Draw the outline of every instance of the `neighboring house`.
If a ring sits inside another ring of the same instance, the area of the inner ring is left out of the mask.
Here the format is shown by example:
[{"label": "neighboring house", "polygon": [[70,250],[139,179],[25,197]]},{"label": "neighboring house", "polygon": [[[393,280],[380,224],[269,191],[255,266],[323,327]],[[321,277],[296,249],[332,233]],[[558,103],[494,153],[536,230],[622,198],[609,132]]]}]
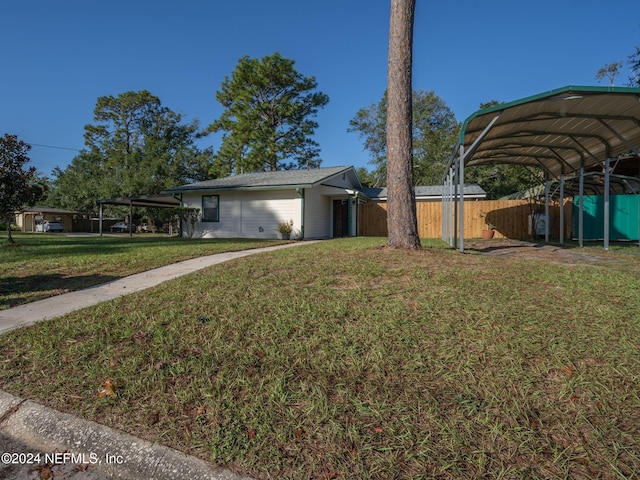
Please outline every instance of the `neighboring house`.
[{"label": "neighboring house", "polygon": [[36,232],[36,226],[46,221],[63,224],[64,230],[68,232],[72,231],[73,219],[77,212],[43,206],[33,206],[35,207],[26,208],[21,212],[16,212],[16,225],[24,232]]},{"label": "neighboring house", "polygon": [[[438,202],[442,201],[442,195],[445,188],[441,185],[434,186],[419,186],[415,187],[415,192],[416,202],[427,201],[431,201]],[[477,184],[465,184],[463,195],[465,200],[482,200],[486,198],[486,192]],[[387,187],[383,188],[363,188],[362,192],[374,201],[382,201],[386,202],[387,198]]]},{"label": "neighboring house", "polygon": [[[201,216],[195,225],[193,236],[209,238],[279,238],[278,223],[293,221],[293,238],[315,239],[354,236],[358,236],[358,204],[368,200],[353,166],[249,173],[174,187],[165,191],[180,198],[182,207],[200,208]],[[183,236],[189,236],[190,225],[183,225]]]}]

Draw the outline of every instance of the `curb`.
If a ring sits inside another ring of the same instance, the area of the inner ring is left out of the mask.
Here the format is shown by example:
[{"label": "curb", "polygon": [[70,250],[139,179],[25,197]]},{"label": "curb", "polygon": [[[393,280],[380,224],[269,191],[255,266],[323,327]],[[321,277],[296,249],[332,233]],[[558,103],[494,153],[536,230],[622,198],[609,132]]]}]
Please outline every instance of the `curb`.
[{"label": "curb", "polygon": [[[237,475],[225,468],[214,467],[207,462],[174,449],[137,438],[130,434],[67,414],[21,398],[0,390],[0,478],[27,479],[60,477],[67,480],[254,480],[250,477]],[[294,247],[315,242],[307,241],[210,255],[191,259],[126,277],[114,281],[4,310],[0,312],[0,333],[55,317],[108,300],[156,286],[162,283],[213,265],[255,254]]]},{"label": "curb", "polygon": [[[69,414],[59,412],[31,401],[25,400],[0,390],[0,434],[10,438],[35,452],[57,454],[59,458],[75,467],[88,463],[93,475],[87,472],[82,478],[113,478],[123,480],[252,480],[252,477],[236,475],[228,469],[214,467],[202,460],[165,446],[152,443],[94,422],[83,420]],[[2,453],[29,453],[27,452],[6,452],[4,448]],[[0,474],[3,466],[3,461],[0,465]],[[65,452],[68,456],[62,457]]]}]

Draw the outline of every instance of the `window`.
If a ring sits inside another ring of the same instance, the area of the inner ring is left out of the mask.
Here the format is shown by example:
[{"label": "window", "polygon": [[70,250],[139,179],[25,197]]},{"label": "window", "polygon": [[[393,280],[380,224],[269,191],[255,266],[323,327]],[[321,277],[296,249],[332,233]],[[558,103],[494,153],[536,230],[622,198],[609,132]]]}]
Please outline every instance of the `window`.
[{"label": "window", "polygon": [[202,196],[202,222],[219,222],[219,195],[208,195],[206,196]]}]

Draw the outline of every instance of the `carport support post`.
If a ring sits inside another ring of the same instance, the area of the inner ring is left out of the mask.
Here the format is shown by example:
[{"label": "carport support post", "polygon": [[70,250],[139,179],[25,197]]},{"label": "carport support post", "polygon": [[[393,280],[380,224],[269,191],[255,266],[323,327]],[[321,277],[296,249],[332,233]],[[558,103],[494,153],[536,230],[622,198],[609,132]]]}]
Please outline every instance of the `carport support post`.
[{"label": "carport support post", "polygon": [[559,224],[559,240],[561,245],[565,244],[564,243],[564,197],[565,177],[563,173],[560,178],[560,201]]},{"label": "carport support post", "polygon": [[458,183],[457,183],[459,171],[459,163],[456,163],[455,168],[452,179],[453,193],[453,223],[452,227],[453,241],[453,248],[455,249],[458,243]]},{"label": "carport support post", "polygon": [[548,243],[550,235],[549,208],[549,201],[550,187],[551,183],[547,177],[545,184],[545,218],[546,216],[545,225],[545,242]]},{"label": "carport support post", "polygon": [[129,208],[130,206],[129,215],[129,221],[130,237],[134,236],[133,235],[133,216],[132,218],[133,210],[133,206],[131,198],[129,201]]},{"label": "carport support post", "polygon": [[455,245],[453,239],[453,230],[454,226],[453,221],[453,179],[454,165],[450,166],[444,183],[442,215],[443,220],[442,224],[443,232],[443,240],[447,241],[450,247],[455,248]]},{"label": "carport support post", "polygon": [[99,235],[102,236],[103,232],[103,205],[101,202],[99,205]]},{"label": "carport support post", "polygon": [[453,174],[455,167],[454,165],[450,168],[447,186],[448,190],[447,219],[447,236],[449,245],[453,248],[456,248],[453,240],[454,218],[454,208],[453,201],[454,203],[453,190]]},{"label": "carport support post", "polygon": [[347,213],[347,237],[352,237],[352,226],[353,218],[352,207],[353,209],[352,201],[352,197],[349,193],[347,196],[347,206],[348,204]]},{"label": "carport support post", "polygon": [[584,236],[583,226],[584,216],[584,209],[584,161],[581,161],[579,183],[579,200],[578,223],[578,232],[579,248],[584,246],[583,236]]},{"label": "carport support post", "polygon": [[460,245],[459,249],[460,253],[464,253],[464,145],[460,145],[460,151],[459,180],[460,186],[459,190],[460,208]]},{"label": "carport support post", "polygon": [[448,171],[443,182],[442,208],[441,237],[443,241],[448,241],[447,226],[448,197],[448,184],[449,174]]},{"label": "carport support post", "polygon": [[441,239],[445,242],[447,238],[446,231],[446,222],[447,200],[447,192],[448,176],[447,172],[443,181],[442,199],[441,206],[441,219],[442,217],[441,226]]},{"label": "carport support post", "polygon": [[609,205],[610,201],[609,197],[610,181],[610,159],[608,156],[605,161],[605,170],[604,199],[604,247],[605,251],[609,251],[609,225],[610,221],[609,214]]}]

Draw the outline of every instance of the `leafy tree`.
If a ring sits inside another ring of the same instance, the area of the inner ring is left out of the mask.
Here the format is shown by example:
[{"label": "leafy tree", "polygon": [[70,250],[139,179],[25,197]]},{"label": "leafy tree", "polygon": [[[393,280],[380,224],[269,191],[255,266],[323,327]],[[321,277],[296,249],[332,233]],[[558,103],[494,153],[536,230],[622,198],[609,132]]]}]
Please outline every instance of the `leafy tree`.
[{"label": "leafy tree", "polygon": [[610,86],[614,86],[615,77],[619,75],[621,67],[623,69],[623,62],[623,61],[606,64],[603,68],[599,69],[595,76],[595,79],[600,82],[606,78],[610,81]]},{"label": "leafy tree", "polygon": [[477,166],[465,170],[465,183],[478,183],[487,193],[487,199],[498,199],[505,196],[531,188],[544,182],[544,177],[541,170],[520,165],[510,164],[499,164],[495,165]]},{"label": "leafy tree", "polygon": [[199,122],[183,123],[182,116],[163,106],[158,98],[145,90],[137,92],[126,92],[119,95],[99,97],[94,112],[94,124],[85,126],[85,143],[88,148],[80,152],[65,170],[57,169],[53,172],[56,177],[52,199],[60,207],[89,211],[94,210],[97,199],[158,193],[173,185],[207,179],[213,151],[198,149],[195,144],[199,129]]},{"label": "leafy tree", "polygon": [[[487,193],[487,199],[497,199],[510,194],[526,190],[544,181],[542,171],[538,169],[533,169],[526,166],[511,164],[497,164],[493,165],[476,166],[465,170],[465,182],[470,183],[478,183]],[[480,104],[479,108],[483,109],[504,103],[497,100],[491,100]]]},{"label": "leafy tree", "polygon": [[[413,172],[414,184],[419,185],[431,185],[440,183],[446,166],[456,142],[459,125],[453,113],[443,100],[432,91],[413,91],[412,100]],[[357,132],[364,141],[364,148],[369,152],[375,175],[379,177],[382,184],[386,183],[386,142],[387,96],[386,91],[380,101],[358,111],[351,121],[348,131]]]},{"label": "leafy tree", "polygon": [[379,187],[383,185],[379,177],[375,171],[371,172],[366,169],[368,168],[363,167],[359,167],[356,171],[358,177],[363,187]]},{"label": "leafy tree", "polygon": [[387,92],[388,96],[386,137],[387,155],[387,183],[388,235],[387,244],[389,248],[420,249],[420,240],[418,235],[415,196],[413,185],[412,105],[412,53],[415,0],[391,0]]},{"label": "leafy tree", "polygon": [[35,167],[24,168],[29,161],[28,153],[32,146],[20,140],[16,135],[5,134],[0,140],[0,218],[7,222],[7,238],[10,243],[15,243],[11,233],[11,224],[14,219],[15,212],[22,211],[25,206],[32,207],[45,195],[46,187],[39,178]]},{"label": "leafy tree", "polygon": [[224,176],[234,173],[253,171],[269,171],[285,169],[316,167],[320,164],[318,145],[311,137],[318,125],[312,118],[317,114],[318,109],[325,106],[329,100],[326,94],[316,91],[317,83],[314,77],[304,77],[294,69],[294,60],[284,58],[278,53],[256,60],[245,56],[241,58],[230,78],[226,77],[215,96],[225,109],[222,115],[209,126],[209,132],[224,132],[221,146],[216,154],[211,173],[216,176]]}]

